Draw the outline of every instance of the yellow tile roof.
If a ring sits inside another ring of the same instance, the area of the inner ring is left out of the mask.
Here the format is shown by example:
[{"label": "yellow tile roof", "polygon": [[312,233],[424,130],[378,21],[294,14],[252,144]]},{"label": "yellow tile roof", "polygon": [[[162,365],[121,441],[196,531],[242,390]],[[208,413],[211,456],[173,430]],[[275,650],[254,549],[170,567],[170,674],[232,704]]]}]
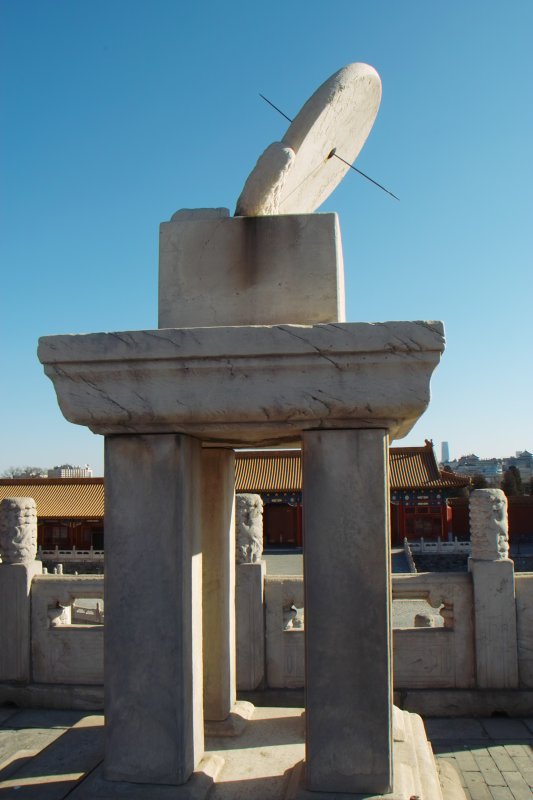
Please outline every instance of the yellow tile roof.
[{"label": "yellow tile roof", "polygon": [[0,479],[0,500],[9,497],[33,497],[36,502],[38,518],[101,518],[104,514],[104,478],[56,479],[43,478],[41,479]]},{"label": "yellow tile roof", "polygon": [[[300,491],[302,483],[301,466],[301,454],[300,450],[286,451],[257,451],[237,453],[236,464],[236,491],[256,493],[278,491],[287,492]],[[389,448],[390,485],[392,490],[407,488],[436,489],[467,487],[471,482],[469,478],[439,470],[431,445],[420,447]]]},{"label": "yellow tile roof", "polygon": [[[38,516],[42,518],[101,518],[104,514],[104,478],[54,479],[43,478],[39,479],[0,479],[0,501],[6,497],[29,496],[36,500]],[[301,452],[297,450],[242,451],[236,454],[236,491],[254,493],[283,492],[297,492],[301,490],[302,481],[301,466]],[[431,446],[419,447],[389,448],[390,481],[391,490],[414,488],[428,489],[460,488],[469,485],[471,481],[468,477],[439,470]]]},{"label": "yellow tile roof", "polygon": [[471,485],[471,480],[466,476],[440,470],[437,465],[431,444],[421,447],[407,447],[389,448],[390,490],[421,488],[426,489],[460,488]]},{"label": "yellow tile roof", "polygon": [[242,452],[236,453],[236,491],[255,493],[281,491],[285,492],[300,491],[302,482],[301,465],[301,454],[299,450],[285,451],[262,451]]}]

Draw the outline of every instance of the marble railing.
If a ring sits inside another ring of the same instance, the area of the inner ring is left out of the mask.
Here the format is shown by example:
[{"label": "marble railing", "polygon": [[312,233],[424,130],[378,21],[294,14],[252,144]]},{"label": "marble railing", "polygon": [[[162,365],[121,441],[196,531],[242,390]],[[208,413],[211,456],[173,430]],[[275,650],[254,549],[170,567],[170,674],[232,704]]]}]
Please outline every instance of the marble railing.
[{"label": "marble railing", "polygon": [[91,576],[44,575],[34,577],[31,589],[31,645],[33,682],[41,684],[68,684],[99,685],[103,683],[103,625],[97,623],[96,617],[81,624],[75,620],[80,619],[75,601],[89,599],[96,601],[94,612],[103,600],[104,585],[103,576]]},{"label": "marble railing", "polygon": [[[533,574],[521,573],[514,575],[514,593],[508,601],[515,606],[507,610],[499,608],[501,593],[494,586],[495,575],[491,574],[487,582],[481,573],[475,585],[472,573],[445,573],[393,574],[392,579],[393,617],[396,622],[393,633],[394,686],[396,690],[425,689],[533,689]],[[302,688],[305,682],[303,580],[302,576],[265,576],[265,658],[266,668],[265,683],[268,688]],[[500,619],[509,617],[516,619],[516,634],[513,639],[512,626],[507,625],[508,647],[504,657],[508,664],[495,663],[490,651],[483,652],[476,640],[488,628],[499,631]],[[489,562],[489,569],[501,567],[505,572],[512,562]],[[405,622],[405,613],[398,613],[403,600],[412,619]],[[342,609],[333,624],[339,624],[342,632]],[[508,580],[502,572],[500,580]]]},{"label": "marble railing", "polygon": [[71,549],[62,549],[57,546],[52,549],[44,549],[39,545],[37,559],[41,561],[68,562],[92,562],[90,561],[100,562],[104,560],[104,550],[97,550],[92,547],[88,549],[78,549],[74,547]]},{"label": "marble railing", "polygon": [[[392,594],[396,624],[393,633],[394,683],[396,690],[506,688],[533,689],[533,574],[519,573],[514,576],[516,632],[514,648],[509,647],[509,658],[516,661],[518,677],[514,684],[486,686],[487,665],[482,664],[476,648],[476,629],[483,630],[498,611],[478,599],[480,587],[475,588],[472,573],[407,573],[392,575]],[[103,602],[104,580],[100,575],[37,575],[31,580],[31,659],[30,684],[41,686],[101,687],[103,683],[103,623]],[[246,614],[247,634],[243,637],[238,604],[237,623],[238,651],[244,640],[252,642],[259,656],[245,687],[237,674],[239,688],[300,688],[305,683],[305,613],[303,576],[265,576],[264,563],[240,570],[258,578],[247,582],[247,591],[254,594],[258,613]],[[246,593],[239,595],[239,585],[236,593],[243,607],[250,608],[250,598]],[[397,605],[404,603],[407,615],[398,625]],[[342,608],[332,624],[338,625],[342,636]],[[2,675],[0,658],[0,688],[8,678]],[[262,645],[264,641],[265,671],[263,675]],[[20,646],[13,640],[13,648]]]},{"label": "marble railing", "polygon": [[[415,613],[421,610],[416,603],[411,604],[411,625],[404,623],[393,631],[395,688],[472,688],[475,684],[475,667],[472,581],[467,573],[451,573],[445,574],[426,573],[393,575],[392,600],[422,601],[419,606],[427,607],[430,627],[415,627]],[[269,688],[299,688],[304,686],[304,675],[303,578],[298,576],[267,576],[265,581],[266,627],[266,683]],[[336,622],[342,624],[342,612]]]},{"label": "marble railing", "polygon": [[470,541],[459,541],[456,536],[452,541],[441,540],[439,536],[436,541],[427,541],[422,538],[415,540],[404,540],[404,547],[409,548],[412,554],[423,554],[428,555],[443,554],[447,555],[456,554],[460,554],[469,555],[471,551],[471,545]]}]

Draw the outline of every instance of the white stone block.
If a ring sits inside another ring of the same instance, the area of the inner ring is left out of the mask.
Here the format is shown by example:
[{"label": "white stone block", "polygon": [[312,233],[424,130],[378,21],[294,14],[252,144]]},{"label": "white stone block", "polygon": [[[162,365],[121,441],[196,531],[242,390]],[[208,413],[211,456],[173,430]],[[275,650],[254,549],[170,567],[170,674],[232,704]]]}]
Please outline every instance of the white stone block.
[{"label": "white stone block", "polygon": [[33,578],[42,572],[42,564],[39,560],[25,563],[0,563],[0,607],[1,611],[0,634],[0,681],[14,681],[29,682],[31,677],[30,657],[31,639],[31,620],[30,616],[31,598],[31,586]]},{"label": "white stone block", "polygon": [[269,688],[300,688],[304,686],[305,680],[304,653],[304,631],[293,629],[285,630],[286,618],[284,612],[292,606],[301,609],[304,605],[304,582],[300,576],[268,576],[265,582],[265,602],[266,608],[265,619],[266,635],[265,639],[266,649],[266,680]]},{"label": "white stone block", "polygon": [[[104,630],[103,625],[71,625],[71,608],[76,598],[103,599],[104,579],[102,575],[62,576],[36,576],[32,586],[32,650],[33,682],[41,684],[84,685],[103,685],[103,646]],[[63,608],[63,614],[55,618],[55,613],[60,612]]]},{"label": "white stone block", "polygon": [[237,631],[237,685],[239,690],[254,690],[262,683],[264,676],[264,642],[265,638],[264,619],[264,581],[266,569],[265,561],[239,564],[236,568],[236,609]]},{"label": "white stone block", "polygon": [[406,435],[429,403],[429,380],[444,348],[443,326],[438,322],[393,322],[385,323],[350,323],[312,326],[288,325],[181,329],[46,337],[40,340],[39,355],[48,376],[53,380],[64,417],[99,433],[148,433],[181,432],[203,439],[231,444],[285,442],[298,438],[304,430],[320,428],[385,428],[392,439]]},{"label": "white stone block", "polygon": [[172,220],[161,224],[160,236],[159,287],[159,328],[252,325],[287,323],[306,324],[345,321],[344,277],[341,238],[337,215],[333,213],[244,217],[195,216],[188,213],[175,215]]},{"label": "white stone block", "polygon": [[388,488],[388,437],[384,430],[309,431],[304,434],[302,447],[306,656],[306,787],[312,791],[379,794],[390,791],[392,784],[392,708],[389,497]]},{"label": "white stone block", "polygon": [[235,611],[235,455],[232,450],[215,448],[203,448],[202,453],[202,482],[201,499],[203,571],[203,657],[204,679],[204,716],[207,721],[222,721],[228,717],[236,701],[236,654]]},{"label": "white stone block", "polygon": [[199,505],[201,443],[189,437],[168,435],[150,436],[107,436],[105,453],[106,495],[106,544],[105,589],[106,618],[104,627],[106,742],[105,776],[108,780],[177,785],[186,783],[203,755],[202,566]]},{"label": "white stone block", "polygon": [[470,559],[469,563],[474,585],[475,642],[477,686],[483,689],[491,688],[508,689],[518,687],[518,650],[514,577],[514,562],[509,559],[499,559],[494,561]]}]

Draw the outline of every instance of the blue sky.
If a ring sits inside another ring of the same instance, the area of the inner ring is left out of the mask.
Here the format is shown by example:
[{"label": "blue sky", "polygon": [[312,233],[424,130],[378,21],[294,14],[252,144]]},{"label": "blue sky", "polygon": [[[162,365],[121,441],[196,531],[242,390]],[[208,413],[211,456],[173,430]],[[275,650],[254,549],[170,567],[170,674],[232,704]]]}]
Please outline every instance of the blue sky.
[{"label": "blue sky", "polygon": [[533,2],[474,1],[318,2],[180,2],[176,0],[1,0],[0,5],[0,57],[2,129],[0,206],[2,279],[1,348],[3,377],[0,472],[10,465],[88,463],[101,475],[103,439],[65,421],[35,355],[38,336],[59,333],[146,329],[157,326],[158,225],[180,207],[234,206],[246,177],[265,146],[283,136],[287,123],[257,96],[261,91],[292,117],[327,76],[351,61],[370,62],[382,76],[383,98],[376,124],[356,164],[400,197],[400,204],[353,173],[349,174],[320,210],[339,212],[344,246],[348,321],[442,319],[447,329],[447,349],[433,378],[431,406],[403,443],[422,444],[425,438],[450,441],[451,455],[505,456],[524,448],[533,450],[532,288],[533,232]]}]

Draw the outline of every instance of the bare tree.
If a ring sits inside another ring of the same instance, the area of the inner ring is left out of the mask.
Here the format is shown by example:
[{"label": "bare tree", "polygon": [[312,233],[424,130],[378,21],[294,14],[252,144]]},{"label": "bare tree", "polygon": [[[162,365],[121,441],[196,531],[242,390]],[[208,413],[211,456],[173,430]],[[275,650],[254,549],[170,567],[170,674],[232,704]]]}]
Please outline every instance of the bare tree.
[{"label": "bare tree", "polygon": [[11,466],[2,472],[2,478],[23,478],[46,477],[46,472],[42,467],[31,466],[19,467]]}]

